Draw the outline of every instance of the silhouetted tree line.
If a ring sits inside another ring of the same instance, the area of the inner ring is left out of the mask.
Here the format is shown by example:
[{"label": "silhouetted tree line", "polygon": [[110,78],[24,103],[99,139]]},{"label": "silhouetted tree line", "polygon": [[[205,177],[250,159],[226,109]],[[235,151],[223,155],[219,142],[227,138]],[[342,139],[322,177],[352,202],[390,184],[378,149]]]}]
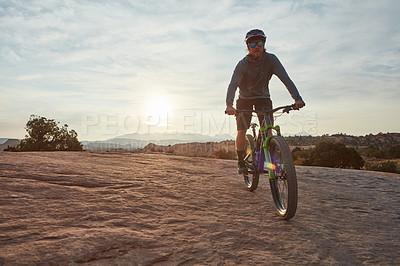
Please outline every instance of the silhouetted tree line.
[{"label": "silhouetted tree line", "polygon": [[367,147],[371,145],[381,148],[385,146],[392,146],[398,144],[400,141],[400,133],[381,133],[381,132],[375,135],[371,134],[363,136],[354,136],[341,133],[331,135],[325,134],[321,136],[294,136],[284,137],[290,146],[302,146],[315,145],[321,142],[326,142],[343,143],[348,147],[350,146],[356,148],[363,147]]},{"label": "silhouetted tree line", "polygon": [[350,168],[359,169],[364,166],[364,161],[362,158],[354,148],[347,148],[344,144],[340,143],[324,142],[320,142],[315,146],[317,147],[305,150],[303,150],[297,146],[292,152],[292,154],[294,159],[302,158],[301,163],[303,165],[314,166],[318,166],[338,168]]},{"label": "silhouetted tree line", "polygon": [[385,162],[375,163],[366,163],[365,168],[367,169],[365,170],[376,171],[385,172],[396,173],[400,173],[400,170],[397,163],[394,161],[383,161]]},{"label": "silhouetted tree line", "polygon": [[35,115],[32,115],[27,123],[25,128],[28,133],[18,146],[14,147],[8,147],[5,151],[83,151],[83,146],[78,140],[76,131],[72,130],[68,130],[68,125],[66,124],[60,127],[56,121],[52,119],[49,119]]},{"label": "silhouetted tree line", "polygon": [[365,156],[377,158],[382,159],[389,159],[400,158],[400,144],[395,144],[397,145],[385,146],[381,148],[377,146],[371,145],[365,150],[364,149],[363,153]]}]

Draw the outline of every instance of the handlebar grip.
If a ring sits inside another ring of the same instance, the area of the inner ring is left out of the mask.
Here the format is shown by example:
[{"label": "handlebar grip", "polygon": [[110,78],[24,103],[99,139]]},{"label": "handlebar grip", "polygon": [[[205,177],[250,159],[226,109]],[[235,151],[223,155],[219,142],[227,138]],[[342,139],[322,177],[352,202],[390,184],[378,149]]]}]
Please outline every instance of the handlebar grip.
[{"label": "handlebar grip", "polygon": [[288,113],[288,115],[290,111],[293,110],[298,110],[295,108],[295,104],[291,104],[293,105],[286,106],[283,110],[283,113]]}]

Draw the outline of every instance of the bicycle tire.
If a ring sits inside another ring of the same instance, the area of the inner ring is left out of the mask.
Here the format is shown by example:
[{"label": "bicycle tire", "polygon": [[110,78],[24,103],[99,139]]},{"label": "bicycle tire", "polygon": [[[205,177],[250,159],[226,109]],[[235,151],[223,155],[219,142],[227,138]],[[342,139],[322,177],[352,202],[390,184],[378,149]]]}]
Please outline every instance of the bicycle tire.
[{"label": "bicycle tire", "polygon": [[297,209],[298,193],[296,173],[292,156],[288,145],[282,136],[276,136],[271,138],[268,145],[272,163],[275,167],[274,172],[276,178],[270,181],[270,186],[273,199],[279,216],[283,219],[287,220],[292,218],[295,214]]},{"label": "bicycle tire", "polygon": [[254,139],[252,135],[248,134],[246,136],[246,148],[245,163],[248,170],[248,173],[243,175],[246,186],[249,191],[253,191],[258,188],[259,178],[259,172],[255,163],[256,156],[255,145]]}]

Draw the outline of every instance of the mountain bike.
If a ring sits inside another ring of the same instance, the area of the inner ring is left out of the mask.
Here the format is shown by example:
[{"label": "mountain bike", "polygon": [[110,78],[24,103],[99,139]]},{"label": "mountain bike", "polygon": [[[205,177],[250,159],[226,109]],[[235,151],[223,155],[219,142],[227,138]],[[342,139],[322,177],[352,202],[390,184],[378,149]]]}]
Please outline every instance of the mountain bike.
[{"label": "mountain bike", "polygon": [[280,110],[283,110],[282,114],[295,110],[294,105],[288,105],[275,108],[267,111],[245,110],[236,110],[236,115],[240,115],[246,113],[255,113],[259,118],[261,125],[256,135],[257,123],[251,123],[252,134],[246,134],[246,150],[245,163],[248,170],[246,174],[243,174],[245,183],[249,191],[254,191],[258,186],[260,175],[264,174],[268,176],[273,200],[278,213],[281,218],[287,220],[292,218],[296,214],[298,196],[296,172],[292,156],[288,144],[281,135],[280,128],[278,125],[274,126],[269,116]]}]

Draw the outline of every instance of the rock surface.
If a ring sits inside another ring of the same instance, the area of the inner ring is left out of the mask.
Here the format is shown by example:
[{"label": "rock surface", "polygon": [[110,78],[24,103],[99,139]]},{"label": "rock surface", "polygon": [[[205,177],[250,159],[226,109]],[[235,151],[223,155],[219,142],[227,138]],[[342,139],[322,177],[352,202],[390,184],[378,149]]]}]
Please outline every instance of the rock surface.
[{"label": "rock surface", "polygon": [[65,152],[2,153],[0,155],[0,265],[33,264],[50,265],[151,265],[236,264],[249,265],[278,263],[283,264],[369,264],[392,265],[400,262],[400,175],[350,170],[309,167],[297,167],[299,190],[299,202],[297,214],[291,221],[277,219],[267,181],[262,179],[256,192],[247,192],[242,177],[236,174],[235,161],[156,154]]}]

